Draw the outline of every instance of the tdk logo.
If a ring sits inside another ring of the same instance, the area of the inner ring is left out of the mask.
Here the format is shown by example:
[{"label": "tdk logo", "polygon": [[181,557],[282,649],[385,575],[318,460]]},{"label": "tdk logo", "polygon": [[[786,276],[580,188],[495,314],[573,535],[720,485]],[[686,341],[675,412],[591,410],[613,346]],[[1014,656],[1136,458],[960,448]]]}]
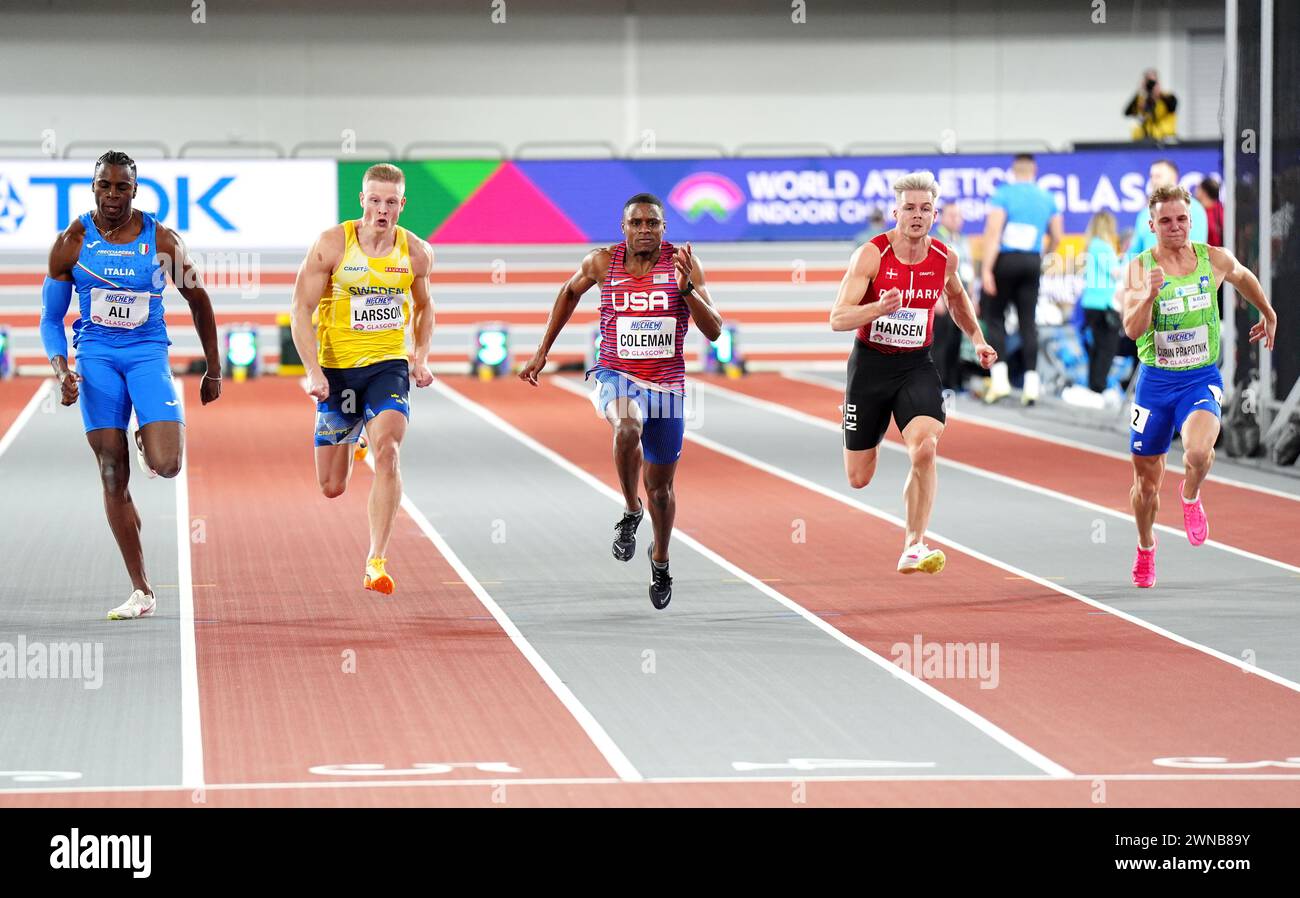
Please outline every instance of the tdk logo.
[{"label": "tdk logo", "polygon": [[8,177],[0,176],[0,233],[13,233],[18,230],[26,216],[26,209]]},{"label": "tdk logo", "polygon": [[614,293],[611,298],[612,308],[616,311],[669,311],[669,300],[666,291],[652,291],[654,292]]},{"label": "tdk logo", "polygon": [[[222,176],[209,181],[194,181],[187,175],[176,176],[172,185],[142,175],[137,178],[142,206],[148,207],[146,196],[151,192],[156,200],[157,210],[154,214],[159,221],[167,220],[174,203],[176,214],[176,228],[183,232],[192,228],[192,215],[201,211],[220,231],[235,231],[237,227],[212,205],[219,194],[234,182],[235,176]],[[56,213],[56,225],[59,230],[65,229],[71,220],[71,198],[73,190],[91,187],[91,179],[85,177],[48,175],[30,177],[27,184],[32,189],[52,187]],[[4,212],[0,210],[0,230],[3,230]]]}]

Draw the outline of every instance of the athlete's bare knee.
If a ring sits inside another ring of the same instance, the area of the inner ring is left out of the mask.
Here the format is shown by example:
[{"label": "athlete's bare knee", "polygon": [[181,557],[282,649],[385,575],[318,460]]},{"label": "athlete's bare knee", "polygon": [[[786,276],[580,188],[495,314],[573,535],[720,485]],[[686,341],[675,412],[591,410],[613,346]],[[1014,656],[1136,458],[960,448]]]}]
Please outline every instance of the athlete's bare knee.
[{"label": "athlete's bare knee", "polygon": [[921,468],[933,465],[937,455],[938,437],[928,436],[917,442],[909,447],[909,455],[913,468]]},{"label": "athlete's bare knee", "polygon": [[1210,447],[1205,449],[1195,448],[1190,448],[1185,451],[1184,456],[1184,463],[1186,467],[1198,469],[1199,470],[1208,468],[1213,462],[1215,455],[1214,449]]},{"label": "athlete's bare knee", "polygon": [[126,499],[129,477],[129,465],[126,459],[113,456],[100,456],[98,460],[101,480],[105,494],[116,499]]},{"label": "athlete's bare knee", "polygon": [[153,469],[159,476],[169,479],[174,478],[179,474],[182,464],[181,456],[177,455],[163,461],[160,466],[153,467]]},{"label": "athlete's bare knee", "polygon": [[848,479],[851,487],[855,489],[860,489],[866,487],[872,481],[876,467],[876,463],[874,458],[869,462],[849,467],[847,471]]},{"label": "athlete's bare knee", "polygon": [[327,480],[321,481],[319,485],[323,496],[328,499],[338,498],[344,494],[347,485],[345,480],[332,480]]},{"label": "athlete's bare knee", "polygon": [[664,508],[673,500],[673,486],[671,482],[651,486],[647,484],[647,499],[650,504],[658,508]]},{"label": "athlete's bare knee", "polygon": [[376,473],[394,473],[399,469],[400,446],[395,440],[386,440],[374,446],[374,461]]},{"label": "athlete's bare knee", "polygon": [[615,441],[620,450],[626,450],[640,443],[642,432],[642,427],[640,423],[632,419],[622,419],[615,428]]}]

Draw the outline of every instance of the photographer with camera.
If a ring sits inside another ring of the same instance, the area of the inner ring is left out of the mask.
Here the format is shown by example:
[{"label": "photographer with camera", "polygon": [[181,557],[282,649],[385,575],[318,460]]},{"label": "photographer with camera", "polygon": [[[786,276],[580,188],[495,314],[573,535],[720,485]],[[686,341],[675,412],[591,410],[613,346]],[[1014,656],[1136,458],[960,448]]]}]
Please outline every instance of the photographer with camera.
[{"label": "photographer with camera", "polygon": [[1130,101],[1125,111],[1126,116],[1134,117],[1138,120],[1131,135],[1134,140],[1166,140],[1176,138],[1176,118],[1177,100],[1175,95],[1165,90],[1159,82],[1156,70],[1148,68],[1141,77],[1138,90]]}]

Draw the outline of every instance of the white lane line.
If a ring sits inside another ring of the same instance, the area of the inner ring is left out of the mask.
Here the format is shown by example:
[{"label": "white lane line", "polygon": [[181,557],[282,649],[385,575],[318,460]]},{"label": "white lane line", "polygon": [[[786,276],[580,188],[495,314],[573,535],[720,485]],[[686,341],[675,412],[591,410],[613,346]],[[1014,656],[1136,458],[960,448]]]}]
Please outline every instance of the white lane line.
[{"label": "white lane line", "polygon": [[[974,414],[952,411],[950,417],[977,425],[1122,461],[1131,464],[1131,455],[1067,438]],[[1300,502],[1300,494],[1294,494],[1264,486],[1211,473],[1206,479],[1214,482],[1253,491],[1288,500]],[[803,375],[797,372],[784,371],[780,374],[788,380],[824,388],[842,395],[845,389],[842,384],[836,384],[822,378]],[[1184,474],[1186,470],[1182,466],[1166,463],[1167,470],[1177,474]]]},{"label": "white lane line", "polygon": [[[531,644],[407,494],[402,492],[401,506],[466,584],[585,732],[621,780],[636,783],[644,778],[602,726]],[[372,452],[366,456],[366,463],[374,470],[374,456]],[[436,378],[432,386],[445,394],[445,389]]]},{"label": "white lane line", "polygon": [[[788,775],[776,776],[679,777],[653,777],[634,782],[611,777],[541,778],[514,778],[504,775],[496,779],[409,779],[380,781],[342,780],[294,782],[210,783],[204,786],[205,791],[214,792],[295,790],[439,788],[515,786],[555,786],[560,787],[614,785],[666,786],[671,785],[788,784],[795,780],[845,784],[904,783],[923,785],[947,783],[1093,783],[1099,780],[1155,783],[1240,782],[1300,782],[1300,775],[1276,774],[1072,774],[1064,778],[1040,774],[1012,775],[820,775],[804,771],[791,771]],[[175,786],[147,785],[143,786],[94,786],[78,788],[48,788],[36,787],[0,788],[0,796],[15,795],[147,794],[192,791]]]},{"label": "white lane line", "polygon": [[[1073,776],[1066,768],[1043,755],[970,709],[850,637],[824,620],[680,530],[674,529],[672,537],[701,554],[763,594],[787,608],[849,649],[902,681],[1032,765],[1054,778]],[[443,395],[579,479],[609,499],[621,505],[625,501],[620,493],[578,466],[521,431],[486,408],[463,396],[441,382],[435,381],[435,385]],[[586,397],[589,391],[562,378],[551,378],[550,382],[570,393]]]},{"label": "white lane line", "polygon": [[[1300,692],[1300,684],[1227,654],[1193,641],[1128,613],[1014,566],[943,536],[932,529],[927,532],[933,539],[972,557],[1056,592],[1112,614],[1147,630],[1290,689]],[[716,451],[900,527],[907,527],[904,520],[786,470],[767,463],[709,439],[688,431],[685,437]],[[820,426],[823,422],[838,432],[839,426],[782,406],[776,406],[775,410],[797,420],[805,420]],[[707,390],[727,394],[731,392],[707,384]],[[775,405],[750,397],[742,397],[766,405]]]},{"label": "white lane line", "polygon": [[[185,459],[180,472],[175,479],[176,527],[178,566],[178,591],[180,622],[180,655],[182,730],[182,785],[191,789],[204,788],[205,772],[197,664],[193,582],[191,560],[191,537],[188,486],[188,459]],[[185,410],[183,384],[178,384],[176,392],[183,414]]]},{"label": "white lane line", "polygon": [[[1132,515],[1094,502],[944,457],[941,450],[937,458],[939,465],[1080,507],[1134,524]],[[840,424],[770,400],[761,399],[711,384],[695,381],[695,386],[702,391],[714,393],[740,404],[776,414],[829,431],[840,432]],[[1300,575],[1300,566],[1295,565],[1215,540],[1207,540],[1203,545]],[[1169,525],[1156,523],[1154,528],[1180,539],[1185,537],[1185,531]],[[908,453],[905,446],[887,438],[879,445],[888,450],[903,454]]]},{"label": "white lane line", "polygon": [[9,448],[29,421],[52,388],[53,379],[43,380],[0,440],[0,457]]}]

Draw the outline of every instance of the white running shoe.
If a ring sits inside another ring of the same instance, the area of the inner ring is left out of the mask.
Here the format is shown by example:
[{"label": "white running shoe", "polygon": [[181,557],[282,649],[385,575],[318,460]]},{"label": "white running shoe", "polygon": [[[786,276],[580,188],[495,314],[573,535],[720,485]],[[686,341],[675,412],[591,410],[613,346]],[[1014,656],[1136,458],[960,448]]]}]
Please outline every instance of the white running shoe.
[{"label": "white running shoe", "polygon": [[152,595],[146,596],[143,591],[136,589],[124,603],[109,611],[107,616],[109,620],[119,620],[134,619],[152,616],[156,606],[156,598]]},{"label": "white running shoe", "polygon": [[1024,373],[1021,400],[1023,405],[1032,405],[1036,403],[1039,397],[1040,391],[1040,379],[1037,371],[1028,371]]},{"label": "white running shoe", "polygon": [[923,543],[917,543],[904,551],[900,557],[897,569],[899,573],[910,574],[920,571],[931,574],[939,573],[944,567],[946,562],[946,555],[940,550],[932,550]]},{"label": "white running shoe", "polygon": [[132,437],[136,447],[136,456],[141,470],[145,473],[148,478],[153,479],[157,477],[157,472],[148,465],[144,452],[142,438],[140,430],[136,429]]}]

